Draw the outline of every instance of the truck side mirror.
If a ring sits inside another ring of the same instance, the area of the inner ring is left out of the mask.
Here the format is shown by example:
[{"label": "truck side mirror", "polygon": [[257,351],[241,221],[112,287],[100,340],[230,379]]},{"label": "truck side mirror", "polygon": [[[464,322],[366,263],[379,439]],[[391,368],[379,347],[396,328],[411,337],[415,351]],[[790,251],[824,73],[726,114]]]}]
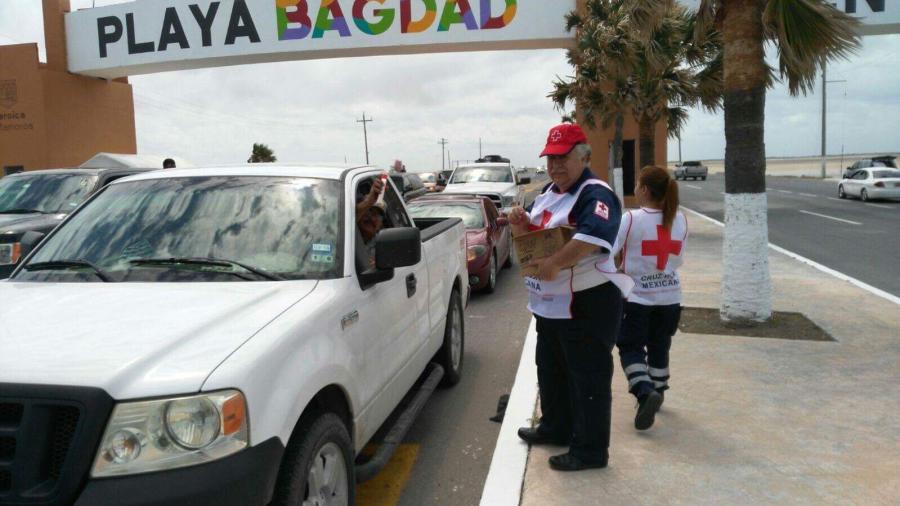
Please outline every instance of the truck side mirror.
[{"label": "truck side mirror", "polygon": [[29,231],[24,233],[20,240],[21,250],[21,258],[25,258],[43,239],[46,234],[34,231]]},{"label": "truck side mirror", "polygon": [[526,185],[531,183],[531,178],[529,177],[524,177],[519,179],[518,185]]},{"label": "truck side mirror", "polygon": [[386,270],[415,265],[421,261],[421,253],[422,247],[420,229],[413,227],[399,227],[382,230],[375,238],[376,262],[376,270]]}]

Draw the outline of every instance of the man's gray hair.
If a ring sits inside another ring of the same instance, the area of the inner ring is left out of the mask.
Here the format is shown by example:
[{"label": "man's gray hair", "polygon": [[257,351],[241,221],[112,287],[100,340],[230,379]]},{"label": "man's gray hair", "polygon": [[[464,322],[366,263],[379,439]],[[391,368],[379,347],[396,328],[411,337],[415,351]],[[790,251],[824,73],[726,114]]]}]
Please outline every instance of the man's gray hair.
[{"label": "man's gray hair", "polygon": [[575,152],[576,152],[580,159],[586,162],[590,162],[591,158],[592,150],[590,145],[586,143],[578,144],[574,147]]}]

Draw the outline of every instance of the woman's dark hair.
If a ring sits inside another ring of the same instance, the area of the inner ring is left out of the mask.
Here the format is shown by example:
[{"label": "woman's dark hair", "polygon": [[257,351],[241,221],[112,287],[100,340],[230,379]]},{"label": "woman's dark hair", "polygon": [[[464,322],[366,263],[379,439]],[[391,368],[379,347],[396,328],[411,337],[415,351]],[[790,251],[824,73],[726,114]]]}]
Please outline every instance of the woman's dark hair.
[{"label": "woman's dark hair", "polygon": [[670,231],[679,206],[679,189],[675,180],[671,177],[666,169],[658,166],[646,166],[641,169],[639,179],[639,185],[646,187],[649,191],[652,199],[657,203],[661,205],[663,213],[663,225],[666,230]]}]

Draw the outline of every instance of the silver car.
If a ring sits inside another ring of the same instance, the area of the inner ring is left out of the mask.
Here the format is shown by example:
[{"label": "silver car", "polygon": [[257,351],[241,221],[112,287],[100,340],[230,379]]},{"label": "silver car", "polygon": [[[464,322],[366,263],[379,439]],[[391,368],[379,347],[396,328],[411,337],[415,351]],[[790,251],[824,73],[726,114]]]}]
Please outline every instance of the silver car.
[{"label": "silver car", "polygon": [[858,170],[841,180],[838,190],[838,196],[843,199],[849,196],[858,197],[864,201],[875,199],[891,199],[900,198],[900,169],[890,168],[869,168]]}]

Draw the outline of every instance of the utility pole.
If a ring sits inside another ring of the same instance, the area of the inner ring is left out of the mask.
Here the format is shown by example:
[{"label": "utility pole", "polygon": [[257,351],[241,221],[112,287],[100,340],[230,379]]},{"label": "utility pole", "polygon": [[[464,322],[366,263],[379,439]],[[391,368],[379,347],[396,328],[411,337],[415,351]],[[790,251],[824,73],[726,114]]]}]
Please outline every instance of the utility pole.
[{"label": "utility pole", "polygon": [[442,171],[445,170],[445,150],[447,143],[448,145],[448,140],[442,137],[438,144],[442,145]]},{"label": "utility pole", "polygon": [[677,136],[678,142],[678,152],[679,166],[683,164],[682,155],[682,143],[681,132],[679,131]]},{"label": "utility pole", "polygon": [[363,123],[364,134],[365,150],[366,164],[369,165],[369,152],[367,138],[367,122],[374,122],[373,118],[366,118],[365,112],[363,112],[363,116],[361,120],[357,120],[357,123]]},{"label": "utility pole", "polygon": [[483,157],[482,154],[482,140],[480,136],[479,138],[479,159]]},{"label": "utility pole", "polygon": [[821,149],[821,176],[823,179],[827,177],[826,170],[827,160],[826,158],[827,154],[826,149],[827,127],[827,84],[831,83],[848,82],[845,80],[836,80],[828,81],[826,70],[827,63],[823,63],[822,78],[822,104]]}]

